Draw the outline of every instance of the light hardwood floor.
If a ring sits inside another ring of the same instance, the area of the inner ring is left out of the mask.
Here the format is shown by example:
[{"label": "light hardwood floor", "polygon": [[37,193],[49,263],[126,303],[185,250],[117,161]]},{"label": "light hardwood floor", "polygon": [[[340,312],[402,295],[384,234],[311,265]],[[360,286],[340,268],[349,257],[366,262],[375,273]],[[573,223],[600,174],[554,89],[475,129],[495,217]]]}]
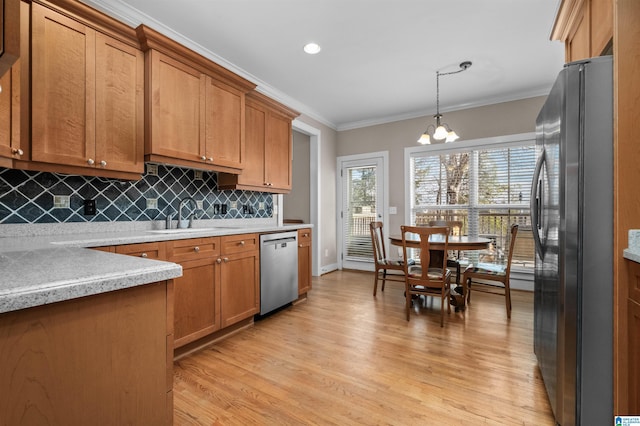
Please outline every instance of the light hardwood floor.
[{"label": "light hardwood floor", "polygon": [[308,300],[255,323],[252,327],[175,363],[174,386],[174,425],[368,425],[379,424],[402,425],[553,425],[554,421],[533,352],[533,298],[531,293],[514,291],[512,318],[507,322],[503,297],[474,292],[471,306],[463,313],[445,314],[444,328],[439,326],[439,301],[428,302],[426,307],[415,306],[408,323],[403,312],[403,283],[388,282],[385,291],[372,296],[373,273],[337,271],[315,279]]}]

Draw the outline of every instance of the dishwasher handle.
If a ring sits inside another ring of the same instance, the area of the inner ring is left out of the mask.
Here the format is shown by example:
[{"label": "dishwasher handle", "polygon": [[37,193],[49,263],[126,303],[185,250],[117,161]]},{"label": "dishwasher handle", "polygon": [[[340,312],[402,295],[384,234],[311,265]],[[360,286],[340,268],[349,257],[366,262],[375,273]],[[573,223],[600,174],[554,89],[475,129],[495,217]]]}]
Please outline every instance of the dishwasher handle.
[{"label": "dishwasher handle", "polygon": [[268,240],[263,240],[262,243],[263,246],[272,245],[276,245],[285,244],[291,242],[296,242],[296,237],[289,237],[285,238],[280,238]]}]

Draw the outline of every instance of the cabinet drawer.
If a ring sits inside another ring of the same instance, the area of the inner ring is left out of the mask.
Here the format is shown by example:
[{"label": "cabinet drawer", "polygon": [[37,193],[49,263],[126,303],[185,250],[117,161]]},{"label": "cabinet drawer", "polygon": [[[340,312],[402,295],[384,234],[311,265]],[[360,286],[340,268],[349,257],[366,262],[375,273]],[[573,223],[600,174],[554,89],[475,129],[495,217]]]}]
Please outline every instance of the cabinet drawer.
[{"label": "cabinet drawer", "polygon": [[160,260],[166,260],[166,255],[165,244],[162,242],[153,242],[149,243],[144,243],[124,245],[116,246],[115,251],[116,253],[145,258]]},{"label": "cabinet drawer", "polygon": [[169,261],[178,262],[207,258],[217,256],[220,254],[220,237],[209,237],[207,238],[202,238],[179,240],[175,240],[167,242],[167,253]]},{"label": "cabinet drawer", "polygon": [[227,254],[246,252],[256,250],[259,248],[258,234],[240,234],[238,235],[234,235],[221,237],[222,253]]},{"label": "cabinet drawer", "polygon": [[298,241],[299,245],[306,244],[310,244],[312,237],[311,229],[307,228],[303,229],[299,229],[298,232]]}]

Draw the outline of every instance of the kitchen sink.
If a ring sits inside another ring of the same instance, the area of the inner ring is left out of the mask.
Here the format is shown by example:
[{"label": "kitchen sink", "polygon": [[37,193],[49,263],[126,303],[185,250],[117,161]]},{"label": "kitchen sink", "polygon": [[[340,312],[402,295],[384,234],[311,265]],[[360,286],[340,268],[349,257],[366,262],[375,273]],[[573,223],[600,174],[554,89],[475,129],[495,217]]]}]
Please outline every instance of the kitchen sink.
[{"label": "kitchen sink", "polygon": [[165,229],[153,230],[147,231],[153,233],[166,234],[189,233],[202,232],[206,232],[215,231],[223,228],[175,228],[173,229]]}]

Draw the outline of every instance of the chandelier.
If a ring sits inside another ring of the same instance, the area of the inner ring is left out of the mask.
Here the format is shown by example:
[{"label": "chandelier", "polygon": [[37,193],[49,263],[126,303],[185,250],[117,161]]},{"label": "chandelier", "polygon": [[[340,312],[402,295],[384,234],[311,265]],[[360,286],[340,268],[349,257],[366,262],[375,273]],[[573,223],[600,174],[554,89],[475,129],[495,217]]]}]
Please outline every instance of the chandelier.
[{"label": "chandelier", "polygon": [[471,67],[472,63],[471,61],[465,61],[459,64],[460,69],[452,72],[442,73],[440,71],[436,71],[437,90],[436,107],[436,113],[434,117],[436,120],[436,124],[429,124],[427,128],[420,137],[417,142],[421,144],[431,144],[431,138],[439,141],[444,139],[447,142],[452,142],[460,138],[446,123],[441,123],[442,116],[439,111],[439,77],[459,73]]}]

